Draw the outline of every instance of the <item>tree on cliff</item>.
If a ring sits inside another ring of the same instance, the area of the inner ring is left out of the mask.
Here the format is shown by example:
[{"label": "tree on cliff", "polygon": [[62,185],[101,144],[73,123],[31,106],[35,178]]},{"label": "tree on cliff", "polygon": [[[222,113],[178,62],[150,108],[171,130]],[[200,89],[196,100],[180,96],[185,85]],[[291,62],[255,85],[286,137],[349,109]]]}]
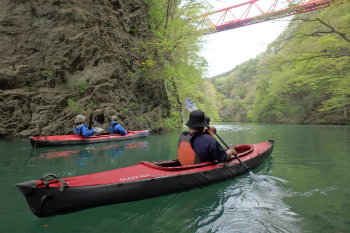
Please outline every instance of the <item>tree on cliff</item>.
[{"label": "tree on cliff", "polygon": [[[148,20],[154,36],[144,44],[148,51],[150,51],[147,61],[153,61],[152,66],[145,65],[145,70],[150,78],[162,79],[166,83],[168,92],[170,94],[178,95],[181,104],[187,97],[191,97],[197,104],[202,109],[214,120],[219,118],[214,99],[209,97],[215,95],[215,88],[207,89],[208,84],[201,78],[206,70],[207,63],[204,58],[198,55],[202,47],[204,41],[203,32],[196,30],[197,22],[193,21],[187,21],[184,19],[192,18],[200,14],[204,11],[208,10],[209,5],[205,5],[202,1],[189,1],[185,2],[177,0],[146,0],[151,7]],[[203,93],[211,91],[211,95]]]}]

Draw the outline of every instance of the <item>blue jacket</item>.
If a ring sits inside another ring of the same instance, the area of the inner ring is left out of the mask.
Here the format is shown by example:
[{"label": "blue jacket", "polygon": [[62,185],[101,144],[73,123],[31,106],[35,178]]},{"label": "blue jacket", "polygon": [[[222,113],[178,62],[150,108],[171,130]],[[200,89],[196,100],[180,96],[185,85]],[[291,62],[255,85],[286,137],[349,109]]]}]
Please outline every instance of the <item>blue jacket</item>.
[{"label": "blue jacket", "polygon": [[127,132],[118,122],[114,121],[112,122],[110,122],[110,124],[108,128],[108,132],[111,134],[118,134],[123,135],[127,134]]},{"label": "blue jacket", "polygon": [[78,134],[76,135],[87,137],[91,136],[94,132],[94,129],[93,128],[89,130],[88,131],[88,126],[85,124],[81,124],[79,125],[74,125],[73,128],[73,133]]}]

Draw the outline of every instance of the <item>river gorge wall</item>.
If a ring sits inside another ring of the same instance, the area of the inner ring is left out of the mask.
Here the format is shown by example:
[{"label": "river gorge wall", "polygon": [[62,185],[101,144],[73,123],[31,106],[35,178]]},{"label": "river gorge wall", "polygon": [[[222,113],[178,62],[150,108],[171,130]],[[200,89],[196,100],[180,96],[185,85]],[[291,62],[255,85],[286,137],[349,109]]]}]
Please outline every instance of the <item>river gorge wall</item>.
[{"label": "river gorge wall", "polygon": [[141,64],[147,56],[140,49],[140,44],[151,35],[147,23],[148,6],[141,0],[2,0],[0,4],[0,98],[0,137],[25,137],[31,135],[71,134],[73,120],[78,113],[87,116],[87,123],[91,125],[92,121],[104,122],[106,127],[112,115],[117,115],[120,123],[128,130],[138,130],[149,128],[161,130],[157,122],[169,115],[170,104],[165,85],[161,81],[145,79],[139,71]]}]

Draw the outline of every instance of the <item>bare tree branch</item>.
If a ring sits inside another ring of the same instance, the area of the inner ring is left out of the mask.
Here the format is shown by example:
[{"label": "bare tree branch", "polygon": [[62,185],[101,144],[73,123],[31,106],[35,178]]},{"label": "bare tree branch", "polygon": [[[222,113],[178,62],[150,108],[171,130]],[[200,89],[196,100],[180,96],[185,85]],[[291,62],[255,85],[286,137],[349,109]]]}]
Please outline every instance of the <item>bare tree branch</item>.
[{"label": "bare tree branch", "polygon": [[293,19],[295,20],[299,20],[307,22],[313,22],[317,21],[322,24],[329,29],[331,30],[327,31],[322,31],[319,26],[318,30],[313,32],[309,34],[299,33],[286,39],[287,40],[293,39],[294,38],[298,38],[298,35],[305,36],[321,36],[321,34],[329,34],[334,33],[338,35],[347,42],[350,43],[350,38],[346,37],[346,34],[342,32],[338,31],[333,27],[329,24],[325,22],[319,18],[314,19],[310,20],[301,18]]},{"label": "bare tree branch", "polygon": [[350,39],[346,37],[345,33],[342,33],[336,30],[330,25],[321,20],[322,19],[316,18],[316,20],[320,22],[320,23],[324,25],[330,29],[332,30],[328,32],[332,33],[336,33],[337,34],[342,38],[349,43],[350,43]]}]

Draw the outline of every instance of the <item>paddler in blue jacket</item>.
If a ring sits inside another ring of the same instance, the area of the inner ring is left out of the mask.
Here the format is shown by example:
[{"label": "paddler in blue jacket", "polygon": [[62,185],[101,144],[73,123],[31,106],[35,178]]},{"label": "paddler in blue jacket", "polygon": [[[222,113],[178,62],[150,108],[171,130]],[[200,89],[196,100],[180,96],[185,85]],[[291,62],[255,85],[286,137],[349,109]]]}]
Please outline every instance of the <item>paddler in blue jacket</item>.
[{"label": "paddler in blue jacket", "polygon": [[84,122],[86,118],[85,116],[81,115],[77,115],[76,119],[74,121],[73,129],[73,133],[74,133],[79,136],[88,137],[94,134],[94,127],[93,127],[89,130],[87,125]]},{"label": "paddler in blue jacket", "polygon": [[[183,132],[179,139],[178,156],[179,161],[181,165],[185,165],[196,164],[209,161],[214,161],[223,162],[228,161],[231,157],[236,152],[234,149],[224,150],[214,137],[205,132],[204,129],[208,126],[208,122],[206,121],[204,112],[200,110],[195,110],[190,113],[189,121],[185,124],[190,128],[188,132]],[[210,130],[215,130],[214,128]]]},{"label": "paddler in blue jacket", "polygon": [[111,118],[111,120],[110,124],[108,128],[108,132],[111,134],[115,134],[126,135],[128,131],[123,128],[117,121],[117,116],[113,115]]}]

